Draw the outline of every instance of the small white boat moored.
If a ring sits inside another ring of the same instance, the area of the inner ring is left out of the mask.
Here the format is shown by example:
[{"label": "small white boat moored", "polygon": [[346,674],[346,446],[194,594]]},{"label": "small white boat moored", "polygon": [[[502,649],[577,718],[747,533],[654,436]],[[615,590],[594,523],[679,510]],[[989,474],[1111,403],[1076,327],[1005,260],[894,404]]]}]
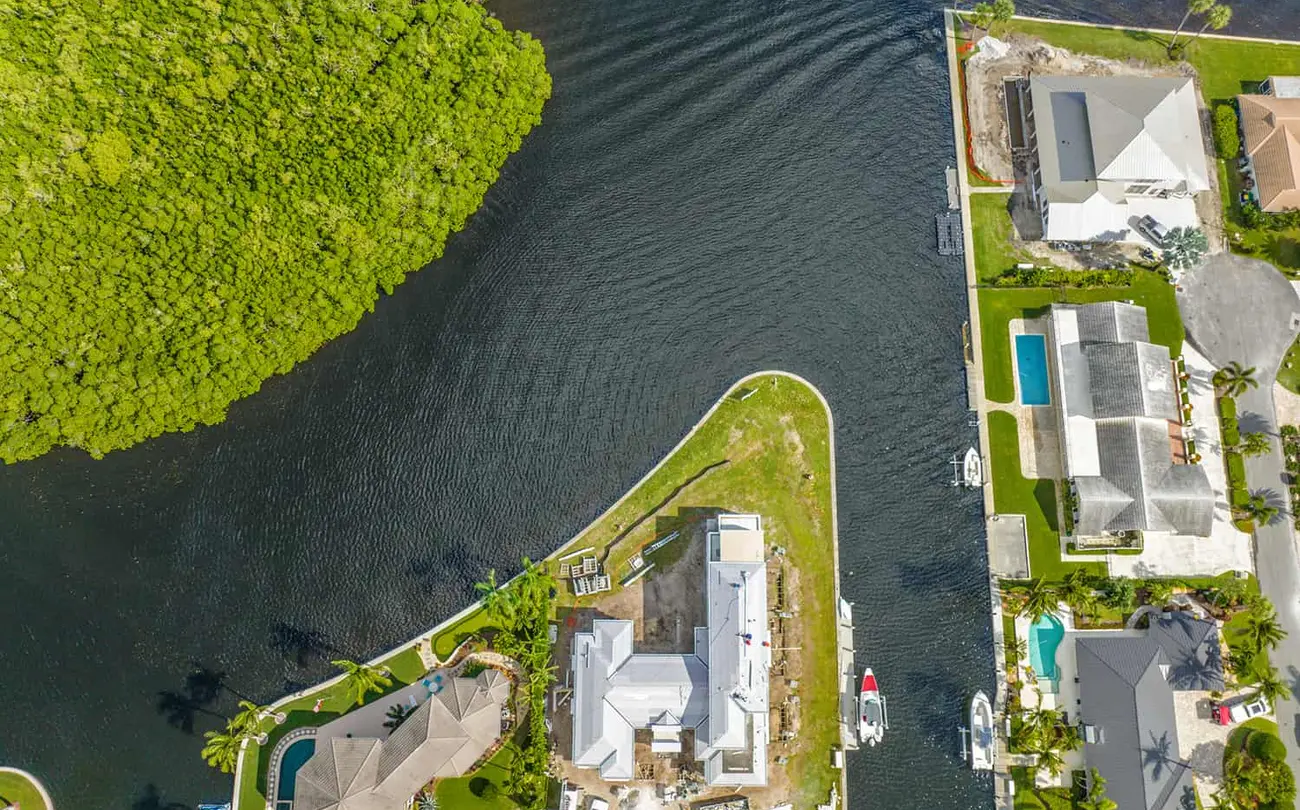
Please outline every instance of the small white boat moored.
[{"label": "small white boat moored", "polygon": [[982,460],[978,451],[974,446],[967,450],[964,458],[963,471],[964,482],[967,487],[974,488],[980,488],[983,483],[983,471]]},{"label": "small white boat moored", "polygon": [[883,740],[883,734],[888,728],[887,708],[884,697],[880,693],[872,668],[865,668],[859,696],[859,739],[872,747]]},{"label": "small white boat moored", "polygon": [[990,701],[984,691],[977,691],[971,702],[970,711],[970,749],[969,764],[974,771],[991,771],[994,767],[995,737],[993,713]]}]

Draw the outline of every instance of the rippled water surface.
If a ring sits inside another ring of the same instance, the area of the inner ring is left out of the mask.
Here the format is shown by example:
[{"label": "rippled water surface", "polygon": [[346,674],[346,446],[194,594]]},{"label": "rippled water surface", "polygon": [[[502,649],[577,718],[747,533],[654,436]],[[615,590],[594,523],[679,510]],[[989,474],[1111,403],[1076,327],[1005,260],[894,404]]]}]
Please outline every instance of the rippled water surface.
[{"label": "rippled water surface", "polygon": [[[68,452],[0,471],[0,761],[40,772],[62,808],[150,808],[228,796],[230,781],[202,765],[198,733],[216,722],[200,713],[190,737],[157,712],[158,692],[180,689],[193,660],[226,670],[233,688],[266,701],[326,674],[327,665],[311,657],[301,667],[274,644],[277,628],[318,634],[342,655],[361,659],[420,631],[461,606],[485,567],[513,570],[520,554],[543,555],[598,514],[661,456],[737,376],[775,367],[805,375],[826,393],[836,414],[844,591],[857,604],[859,659],[874,665],[890,698],[893,732],[884,748],[849,758],[853,808],[988,808],[990,785],[961,768],[955,731],[968,694],[993,682],[978,498],[949,489],[948,455],[968,444],[958,333],[966,315],[960,266],[934,256],[932,215],[944,204],[943,168],[954,160],[938,4],[927,2],[614,0],[505,0],[494,7],[507,24],[535,32],[546,45],[556,88],[544,118],[445,258],[409,280],[354,332],[235,408],[224,425],[156,441],[98,462]],[[1060,2],[1021,10],[1095,20],[1176,22],[1181,3]],[[1236,2],[1238,34],[1296,35],[1300,14],[1290,0]]]}]

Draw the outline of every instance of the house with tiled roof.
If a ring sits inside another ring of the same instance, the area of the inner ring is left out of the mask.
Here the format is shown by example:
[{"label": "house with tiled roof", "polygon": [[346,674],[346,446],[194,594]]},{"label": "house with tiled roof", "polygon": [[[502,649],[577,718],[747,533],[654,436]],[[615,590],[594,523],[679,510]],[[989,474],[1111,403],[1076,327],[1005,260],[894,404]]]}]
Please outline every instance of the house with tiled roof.
[{"label": "house with tiled roof", "polygon": [[1276,213],[1291,209],[1300,209],[1300,96],[1251,94],[1237,96],[1244,152],[1248,163],[1247,169],[1254,180],[1254,193],[1262,211]]}]

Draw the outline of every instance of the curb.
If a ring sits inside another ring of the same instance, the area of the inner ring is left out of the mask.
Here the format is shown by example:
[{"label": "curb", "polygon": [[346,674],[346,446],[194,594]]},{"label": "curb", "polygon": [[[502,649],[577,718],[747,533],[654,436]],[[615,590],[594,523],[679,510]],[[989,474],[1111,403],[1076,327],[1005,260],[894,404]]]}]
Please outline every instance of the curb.
[{"label": "curb", "polygon": [[47,790],[41,781],[31,773],[21,769],[13,767],[0,766],[0,774],[5,773],[14,774],[27,780],[35,789],[45,803],[47,810],[54,810],[55,805]]}]

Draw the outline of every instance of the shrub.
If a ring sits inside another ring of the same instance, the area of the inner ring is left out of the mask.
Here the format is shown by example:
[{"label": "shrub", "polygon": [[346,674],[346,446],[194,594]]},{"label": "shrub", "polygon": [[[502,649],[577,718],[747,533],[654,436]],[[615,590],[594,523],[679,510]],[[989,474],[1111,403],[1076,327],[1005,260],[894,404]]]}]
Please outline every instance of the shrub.
[{"label": "shrub", "polygon": [[1224,442],[1227,446],[1234,447],[1240,443],[1240,436],[1238,424],[1236,419],[1225,419],[1223,422],[1223,438]]},{"label": "shrub", "polygon": [[1241,148],[1238,126],[1238,117],[1234,106],[1230,103],[1222,103],[1215,108],[1213,118],[1213,129],[1215,146],[1220,157],[1230,160],[1235,158],[1239,155]]},{"label": "shrub", "polygon": [[470,792],[477,797],[486,800],[495,799],[499,794],[499,789],[496,784],[483,777],[475,777],[470,781],[469,786]]},{"label": "shrub", "polygon": [[1249,501],[1249,493],[1244,486],[1233,486],[1231,494],[1231,502],[1232,506],[1237,508],[1244,507]]},{"label": "shrub", "polygon": [[1089,270],[1073,271],[1044,267],[1036,267],[1032,269],[1022,269],[1014,268],[1005,271],[995,279],[994,286],[1015,287],[1060,287],[1075,288],[1120,287],[1132,286],[1133,274],[1131,270]]},{"label": "shrub", "polygon": [[1225,396],[1220,399],[1219,404],[1220,414],[1225,419],[1237,417],[1237,406],[1234,398],[1230,396]]},{"label": "shrub", "polygon": [[1285,761],[1286,755],[1286,747],[1279,737],[1265,731],[1256,730],[1250,733],[1246,742],[1246,747],[1251,756],[1257,759],[1275,762]]},{"label": "shrub", "polygon": [[1228,452],[1225,456],[1225,461],[1230,483],[1235,486],[1240,485],[1244,486],[1245,480],[1244,463],[1243,458],[1240,453],[1234,452]]}]

